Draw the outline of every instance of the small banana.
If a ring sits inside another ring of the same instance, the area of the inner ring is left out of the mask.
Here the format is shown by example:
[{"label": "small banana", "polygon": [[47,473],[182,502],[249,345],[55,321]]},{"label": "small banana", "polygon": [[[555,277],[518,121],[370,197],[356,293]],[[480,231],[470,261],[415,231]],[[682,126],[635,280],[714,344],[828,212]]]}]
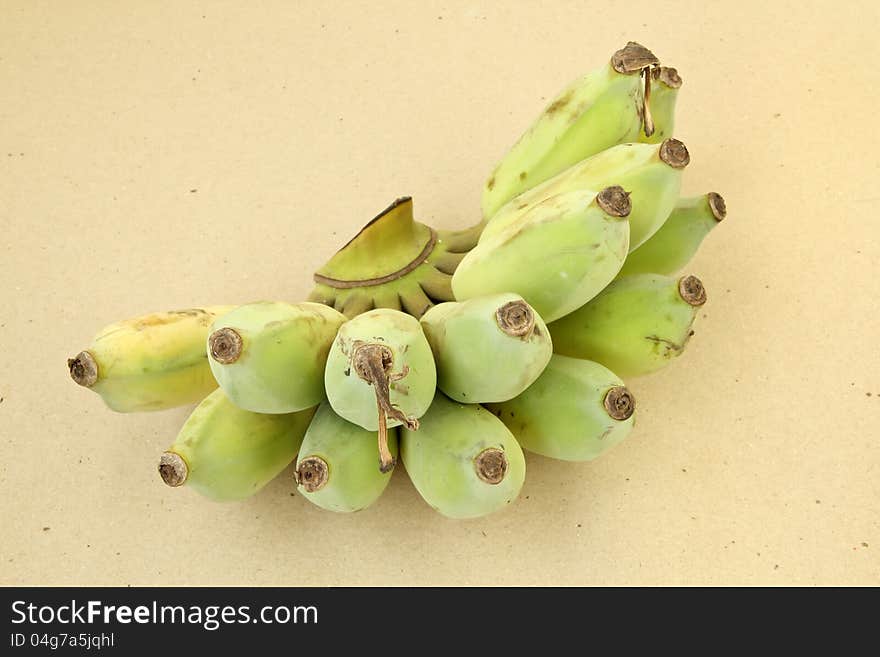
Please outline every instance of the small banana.
[{"label": "small banana", "polygon": [[450,518],[474,518],[497,511],[514,501],[519,494],[525,478],[525,461],[521,448],[511,433],[500,420],[479,405],[464,405],[454,402],[438,392],[428,412],[423,416],[419,432],[400,428],[400,447],[402,459],[412,482],[425,501],[437,511]]},{"label": "small banana", "polygon": [[555,352],[564,355],[596,361],[623,377],[647,374],[662,368],[682,353],[693,332],[692,327],[698,308],[706,302],[706,292],[700,280],[694,276],[674,278],[650,274],[641,274],[617,279],[586,305],[558,321],[549,325]]},{"label": "small banana", "polygon": [[549,333],[543,320],[520,296],[510,293],[503,293],[457,302],[448,302],[432,307],[420,320],[435,357],[438,377],[438,388],[451,398],[462,403],[476,403],[507,400],[521,393],[540,375],[552,355],[552,346]]},{"label": "small banana", "polygon": [[482,223],[467,229],[456,231],[439,231],[414,220],[412,198],[402,196],[371,221],[321,268],[314,274],[315,286],[309,295],[308,300],[331,306],[351,318],[375,308],[401,310],[418,318],[435,303],[454,300],[451,288],[451,276],[463,257],[476,243],[483,228]]},{"label": "small banana", "polygon": [[347,320],[344,315],[322,304],[306,302],[295,304],[276,302],[258,302],[240,306],[214,322],[207,343],[211,371],[226,395],[240,408],[261,413],[288,413],[316,406],[324,397],[324,369],[328,352],[339,328]]},{"label": "small banana", "polygon": [[486,408],[504,422],[524,449],[553,458],[572,461],[592,460],[628,436],[634,423],[635,400],[620,378],[603,366],[594,362],[555,354],[541,376],[527,389],[514,399],[499,404],[485,404]]},{"label": "small banana", "polygon": [[453,276],[453,289],[457,299],[465,300],[484,295],[511,292],[518,294],[547,322],[560,318],[584,304],[604,288],[617,274],[625,259],[629,243],[630,227],[627,219],[631,213],[630,197],[620,186],[606,188],[600,192],[577,190],[550,196],[530,207],[518,221],[495,235],[481,238],[479,243],[464,259]]},{"label": "small banana", "polygon": [[[299,451],[295,476],[299,491],[311,502],[324,509],[339,512],[354,512],[368,507],[380,497],[391,478],[391,472],[380,472],[376,467],[376,432],[370,432],[339,417],[326,401],[319,407],[308,428]],[[397,429],[389,429],[388,448],[393,457],[397,456]]]},{"label": "small banana", "polygon": [[201,494],[218,501],[240,500],[255,494],[279,474],[296,456],[315,409],[309,409],[289,414],[260,414],[241,409],[233,404],[219,388],[206,397],[196,408],[184,424],[174,443],[160,458],[159,473],[164,482],[171,487],[187,485]]},{"label": "small banana", "polygon": [[686,146],[678,140],[666,139],[660,144],[643,144],[637,143],[619,144],[580,162],[549,180],[517,197],[503,208],[489,221],[480,238],[480,243],[491,239],[522,220],[523,216],[537,203],[563,193],[578,190],[599,190],[612,185],[621,185],[631,198],[632,210],[629,216],[629,251],[632,251],[649,238],[667,219],[679,197],[682,173],[690,160]]},{"label": "small banana", "polygon": [[697,251],[704,238],[726,217],[726,205],[724,200],[719,194],[713,192],[697,197],[680,199],[670,216],[656,233],[628,256],[619,274],[620,277],[642,273],[651,273],[669,275],[676,273],[686,266]]},{"label": "small banana", "polygon": [[418,321],[412,315],[385,308],[368,311],[343,324],[332,345],[325,367],[325,389],[330,405],[339,416],[372,432],[378,431],[380,468],[382,472],[390,471],[396,462],[387,444],[387,429],[404,424],[415,431],[419,426],[418,420],[430,406],[436,387],[436,369],[431,349]]},{"label": "small banana", "polygon": [[[625,47],[614,53],[608,64],[578,79],[556,96],[496,167],[485,184],[482,199],[483,218],[489,219],[511,199],[545,181],[578,162],[619,143],[635,142],[642,133],[651,134],[650,114],[646,107],[643,83],[650,90],[650,78],[646,70],[660,62],[649,50],[635,42],[629,42]],[[613,183],[607,183],[591,189],[599,189]]]},{"label": "small banana", "polygon": [[660,66],[650,69],[651,84],[646,88],[650,89],[650,109],[655,128],[653,134],[648,136],[642,132],[636,140],[643,143],[660,143],[674,134],[674,117],[677,98],[682,81],[676,69],[671,67]]},{"label": "small banana", "polygon": [[67,361],[70,375],[75,382],[99,394],[111,410],[121,412],[152,411],[170,408],[196,402],[216,388],[217,384],[211,372],[204,346],[212,322],[235,306],[215,306],[204,308],[155,313],[111,324],[98,333],[89,347]]}]

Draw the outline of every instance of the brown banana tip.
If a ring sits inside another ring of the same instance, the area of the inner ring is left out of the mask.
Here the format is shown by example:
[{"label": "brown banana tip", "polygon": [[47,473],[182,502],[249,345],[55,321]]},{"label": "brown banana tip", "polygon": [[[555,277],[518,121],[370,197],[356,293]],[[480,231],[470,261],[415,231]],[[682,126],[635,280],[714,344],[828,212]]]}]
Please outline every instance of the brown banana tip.
[{"label": "brown banana tip", "polygon": [[626,192],[621,186],[612,186],[604,189],[597,195],[596,202],[605,213],[611,216],[623,218],[628,216],[631,211],[630,193]]},{"label": "brown banana tip", "polygon": [[674,138],[669,138],[662,143],[659,152],[659,156],[662,161],[673,168],[684,168],[689,164],[690,160],[689,153],[684,143]]},{"label": "brown banana tip", "polygon": [[653,79],[662,83],[666,86],[673,89],[677,89],[681,87],[683,81],[675,68],[671,67],[659,66],[661,67],[653,68],[651,74]]},{"label": "brown banana tip", "polygon": [[611,64],[615,71],[622,74],[630,74],[639,72],[646,67],[659,64],[657,57],[649,50],[637,42],[629,41],[625,47],[615,52],[611,58]]},{"label": "brown banana tip", "polygon": [[727,212],[725,199],[720,194],[712,192],[707,195],[710,209],[716,220],[720,222],[726,217]]},{"label": "brown banana tip", "polygon": [[317,456],[310,456],[300,461],[294,473],[294,477],[297,484],[302,487],[305,492],[310,493],[316,492],[325,486],[329,479],[329,466],[323,459]]},{"label": "brown banana tip", "polygon": [[379,469],[381,473],[386,474],[394,470],[396,466],[397,462],[397,458],[393,458],[385,464],[382,461],[380,457],[380,465]]},{"label": "brown banana tip", "polygon": [[621,421],[629,419],[632,415],[635,409],[635,400],[633,396],[625,386],[617,386],[612,388],[607,392],[603,402],[608,415],[613,419]]},{"label": "brown banana tip", "polygon": [[696,276],[688,275],[680,279],[678,288],[680,296],[684,301],[693,306],[701,306],[707,301],[707,296],[706,291],[702,283]]},{"label": "brown banana tip", "polygon": [[87,351],[82,351],[73,358],[68,359],[67,363],[71,378],[78,384],[85,387],[91,387],[97,381],[98,375],[98,365],[91,353]]},{"label": "brown banana tip", "polygon": [[509,465],[508,460],[503,450],[496,448],[487,448],[478,454],[474,460],[474,465],[478,478],[486,483],[494,485],[499,484],[505,478]]},{"label": "brown banana tip", "polygon": [[243,348],[243,341],[239,333],[233,329],[226,327],[215,331],[208,337],[208,346],[211,357],[217,362],[221,364],[230,364],[235,362],[241,355]]},{"label": "brown banana tip", "polygon": [[165,484],[171,487],[177,487],[182,485],[186,482],[188,475],[188,467],[184,459],[179,455],[170,451],[163,453],[160,459],[158,470],[161,477]]},{"label": "brown banana tip", "polygon": [[529,305],[523,299],[509,302],[498,308],[495,314],[496,322],[501,330],[506,334],[512,337],[519,337],[526,338],[532,335],[535,325],[535,314]]}]

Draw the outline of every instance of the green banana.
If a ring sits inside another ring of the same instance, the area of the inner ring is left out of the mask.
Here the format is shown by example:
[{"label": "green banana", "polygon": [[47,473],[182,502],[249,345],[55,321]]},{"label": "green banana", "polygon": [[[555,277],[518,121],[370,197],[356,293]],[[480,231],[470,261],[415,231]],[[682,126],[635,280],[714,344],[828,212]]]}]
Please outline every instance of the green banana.
[{"label": "green banana", "polygon": [[569,356],[597,361],[623,377],[644,375],[659,369],[681,354],[694,331],[691,330],[698,308],[706,302],[706,292],[700,280],[694,276],[674,278],[650,274],[641,274],[617,279],[586,305],[560,320],[549,325],[555,352]]},{"label": "green banana", "polygon": [[525,460],[519,444],[501,421],[479,405],[464,405],[456,403],[438,392],[428,412],[423,416],[420,429],[416,432],[400,428],[400,448],[402,458],[412,482],[425,501],[443,515],[452,518],[473,518],[489,514],[516,500],[524,481],[525,473]]},{"label": "green banana", "polygon": [[[641,85],[650,85],[650,77],[642,74],[648,67],[658,64],[658,60],[649,50],[634,42],[614,53],[608,64],[578,79],[556,96],[496,167],[485,184],[482,199],[483,216],[488,219],[513,198],[545,181],[578,162],[619,143],[636,141],[644,126],[646,134],[651,134],[650,115],[645,113],[645,95]],[[609,182],[594,189],[613,184]]]},{"label": "green banana", "polygon": [[552,346],[548,330],[543,320],[520,296],[509,292],[457,302],[448,302],[432,307],[421,319],[421,325],[433,351],[437,368],[438,388],[451,398],[462,403],[478,403],[511,399],[527,388],[541,373],[552,355]]},{"label": "green banana", "polygon": [[69,374],[75,382],[99,394],[110,409],[120,412],[155,411],[196,402],[216,388],[217,384],[211,373],[204,347],[210,324],[235,306],[215,306],[205,308],[155,313],[111,324],[98,333],[89,347],[68,361]]},{"label": "green banana", "polygon": [[165,484],[174,487],[186,484],[201,494],[218,501],[240,500],[255,494],[280,473],[296,456],[309,423],[315,411],[313,408],[289,414],[260,414],[241,409],[233,404],[219,388],[206,397],[196,408],[184,424],[174,443],[160,458],[159,472]]},{"label": "green banana", "polygon": [[[376,432],[370,432],[339,417],[326,401],[319,407],[308,428],[299,451],[295,476],[299,491],[311,502],[325,509],[338,512],[352,512],[366,508],[380,497],[391,478],[391,474],[376,470]],[[393,457],[397,455],[397,440],[396,429],[391,429],[388,436],[388,447]]]},{"label": "green banana", "polygon": [[649,90],[650,105],[649,105],[655,128],[653,133],[649,136],[642,133],[638,136],[637,142],[657,144],[673,136],[675,107],[679,90],[682,84],[682,80],[675,68],[661,66],[650,69],[651,83],[645,88]]},{"label": "green banana", "polygon": [[654,235],[628,256],[619,274],[620,277],[642,273],[651,273],[669,275],[681,270],[691,260],[705,237],[726,215],[726,205],[724,200],[719,194],[712,192],[698,197],[680,199],[667,220]]},{"label": "green banana", "polygon": [[529,208],[516,223],[490,238],[481,238],[479,244],[466,255],[453,276],[453,290],[458,301],[485,295],[507,292],[519,294],[547,323],[559,318],[585,304],[616,276],[627,254],[630,228],[627,218],[631,212],[630,198],[620,186],[606,188],[600,192],[577,190],[549,197]]},{"label": "green banana", "polygon": [[603,366],[594,362],[556,354],[538,379],[526,390],[514,399],[498,404],[485,404],[486,408],[502,420],[524,449],[549,457],[571,461],[592,460],[628,436],[634,423],[635,400],[620,378]]},{"label": "green banana", "polygon": [[666,220],[679,197],[682,172],[689,162],[689,155],[684,143],[674,139],[668,139],[660,144],[620,144],[586,159],[535,188],[523,193],[502,209],[489,221],[480,238],[480,245],[522,221],[524,216],[535,204],[562,193],[577,190],[598,190],[611,185],[620,185],[631,195],[632,211],[629,217],[629,250],[632,251],[649,238]]},{"label": "green banana", "polygon": [[370,222],[314,275],[315,285],[308,300],[332,306],[350,318],[375,308],[392,308],[419,317],[436,302],[454,300],[451,288],[451,276],[464,256],[476,243],[483,228],[483,223],[460,231],[439,231],[414,220],[412,198],[404,197],[398,199]]},{"label": "green banana", "polygon": [[339,328],[347,320],[344,315],[322,304],[306,302],[295,304],[276,302],[258,302],[240,306],[213,323],[207,343],[211,371],[226,395],[240,408],[261,413],[288,413],[316,406],[324,397],[324,371],[327,355]]},{"label": "green banana", "polygon": [[419,425],[418,420],[430,406],[436,387],[436,369],[431,349],[418,321],[412,316],[399,311],[384,308],[367,311],[342,325],[330,350],[325,369],[325,387],[328,400],[334,411],[343,418],[372,432],[378,431],[380,466],[382,473],[391,470],[396,462],[387,445],[387,428],[404,424],[415,431]]}]

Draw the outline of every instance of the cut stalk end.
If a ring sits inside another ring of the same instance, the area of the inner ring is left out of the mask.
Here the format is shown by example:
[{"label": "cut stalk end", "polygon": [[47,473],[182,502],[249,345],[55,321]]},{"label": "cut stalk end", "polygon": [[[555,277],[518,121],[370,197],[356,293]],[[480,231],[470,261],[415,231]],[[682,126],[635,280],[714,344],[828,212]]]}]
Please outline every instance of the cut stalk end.
[{"label": "cut stalk end", "polygon": [[625,47],[615,52],[611,58],[611,64],[615,71],[622,74],[630,74],[639,72],[646,67],[659,64],[657,57],[647,48],[636,42],[629,41]]},{"label": "cut stalk end", "polygon": [[712,192],[707,195],[710,209],[713,215],[718,222],[722,221],[726,217],[727,211],[726,206],[726,202],[720,194]]},{"label": "cut stalk end", "polygon": [[235,362],[241,355],[243,348],[243,341],[239,333],[231,328],[221,328],[211,334],[208,340],[209,351],[213,359],[217,362],[223,364],[230,364]]},{"label": "cut stalk end", "polygon": [[681,87],[683,81],[675,68],[671,67],[660,66],[652,69],[651,74],[653,80],[658,81],[672,89],[677,89]]},{"label": "cut stalk end", "polygon": [[504,333],[512,337],[520,337],[525,339],[531,336],[534,330],[535,324],[535,316],[533,311],[529,305],[523,300],[518,300],[509,302],[498,308],[495,314],[497,324]]},{"label": "cut stalk end", "polygon": [[680,279],[678,288],[681,298],[690,305],[698,307],[703,305],[707,300],[707,296],[706,291],[702,283],[696,276],[689,275]]},{"label": "cut stalk end", "polygon": [[689,153],[684,143],[674,138],[669,138],[662,143],[659,152],[659,156],[662,161],[673,168],[684,168],[690,163]]},{"label": "cut stalk end", "polygon": [[78,384],[85,387],[90,387],[96,383],[98,376],[98,365],[91,353],[87,351],[82,351],[73,358],[67,360],[67,362],[71,378]]},{"label": "cut stalk end", "polygon": [[625,386],[617,386],[610,389],[606,394],[604,401],[604,406],[609,416],[614,419],[621,421],[626,420],[631,417],[635,409],[635,399]]},{"label": "cut stalk end", "polygon": [[622,186],[612,186],[604,189],[597,195],[596,202],[605,213],[611,216],[622,218],[627,217],[631,211],[631,207],[630,194],[624,190]]},{"label": "cut stalk end", "polygon": [[317,456],[311,456],[301,460],[294,473],[294,477],[297,484],[302,487],[305,492],[309,493],[313,493],[319,490],[325,486],[329,479],[329,466],[323,459]]},{"label": "cut stalk end", "polygon": [[184,459],[179,455],[170,451],[163,453],[160,459],[158,470],[161,477],[165,484],[171,487],[178,487],[182,485],[186,482],[188,475],[188,467]]},{"label": "cut stalk end", "polygon": [[474,460],[475,471],[480,480],[492,485],[498,485],[505,477],[509,466],[508,460],[504,451],[497,448],[487,448],[478,454]]}]

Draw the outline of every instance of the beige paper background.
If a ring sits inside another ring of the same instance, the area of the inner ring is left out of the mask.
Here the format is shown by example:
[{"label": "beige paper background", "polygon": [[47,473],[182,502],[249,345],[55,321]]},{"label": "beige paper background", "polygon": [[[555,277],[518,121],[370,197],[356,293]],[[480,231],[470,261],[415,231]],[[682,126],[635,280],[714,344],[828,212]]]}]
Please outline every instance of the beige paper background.
[{"label": "beige paper background", "polygon": [[[880,239],[877,108],[878,12],[875,3],[741,1],[724,3],[584,2],[303,3],[0,2],[0,344],[3,356],[0,372],[0,584],[286,584],[301,585],[543,584],[880,584]],[[730,213],[690,266],[710,293],[688,352],[665,372],[630,382],[639,402],[637,429],[627,441],[593,464],[568,464],[530,455],[522,498],[504,513],[467,523],[445,520],[423,503],[401,470],[376,506],[349,517],[323,512],[296,495],[288,472],[250,501],[224,506],[163,485],[154,471],[158,455],[173,439],[189,409],[119,416],[67,378],[65,361],[107,323],[149,311],[269,298],[300,300],[310,289],[310,273],[394,196],[412,194],[420,220],[442,227],[463,227],[477,220],[481,184],[496,161],[555,93],[573,78],[601,64],[629,38],[646,44],[684,76],[677,131],[692,152],[683,192],[720,191]]]}]

